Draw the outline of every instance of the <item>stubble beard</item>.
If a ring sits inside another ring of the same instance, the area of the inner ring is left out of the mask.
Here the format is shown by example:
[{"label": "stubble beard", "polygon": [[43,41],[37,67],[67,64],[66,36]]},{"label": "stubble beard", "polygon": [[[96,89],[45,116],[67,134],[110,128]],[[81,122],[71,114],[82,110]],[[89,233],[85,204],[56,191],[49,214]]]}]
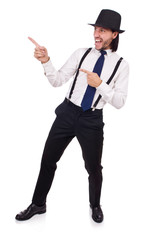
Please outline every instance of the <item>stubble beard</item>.
[{"label": "stubble beard", "polygon": [[111,44],[113,39],[108,39],[110,40],[105,41],[103,44],[102,48],[99,50],[107,50],[111,48]]}]

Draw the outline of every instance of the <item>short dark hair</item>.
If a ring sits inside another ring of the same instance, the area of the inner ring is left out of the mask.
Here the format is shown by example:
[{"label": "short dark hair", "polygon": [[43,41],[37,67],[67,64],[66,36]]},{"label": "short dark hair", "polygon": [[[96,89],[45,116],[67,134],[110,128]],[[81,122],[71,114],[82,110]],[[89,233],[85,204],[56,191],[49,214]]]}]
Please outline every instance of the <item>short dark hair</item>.
[{"label": "short dark hair", "polygon": [[[116,38],[112,40],[111,45],[112,52],[116,52],[118,48],[119,40],[119,33]],[[111,31],[114,32],[116,31]]]}]

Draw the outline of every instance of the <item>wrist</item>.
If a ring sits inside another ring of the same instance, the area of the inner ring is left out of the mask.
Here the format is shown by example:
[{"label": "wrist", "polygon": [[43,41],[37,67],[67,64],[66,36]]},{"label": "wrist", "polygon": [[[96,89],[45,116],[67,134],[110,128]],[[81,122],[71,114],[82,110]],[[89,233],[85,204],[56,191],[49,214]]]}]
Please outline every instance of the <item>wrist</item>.
[{"label": "wrist", "polygon": [[47,60],[43,61],[40,62],[43,64],[47,63],[50,59],[50,57],[48,57]]},{"label": "wrist", "polygon": [[98,83],[98,87],[97,85],[98,88],[101,84],[102,82],[101,78]]}]

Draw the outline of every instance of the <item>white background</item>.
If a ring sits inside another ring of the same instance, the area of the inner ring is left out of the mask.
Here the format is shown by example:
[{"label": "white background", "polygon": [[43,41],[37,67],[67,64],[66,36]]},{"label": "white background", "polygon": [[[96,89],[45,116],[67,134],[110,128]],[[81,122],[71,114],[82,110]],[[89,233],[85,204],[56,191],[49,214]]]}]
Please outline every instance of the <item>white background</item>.
[{"label": "white background", "polygon": [[[48,239],[77,239],[124,240],[159,239],[159,161],[158,146],[159,131],[158,124],[159,120],[158,107],[159,100],[158,93],[159,84],[158,69],[159,56],[158,43],[159,36],[158,29],[158,0],[146,1],[142,0],[138,1],[115,0],[109,1],[102,0],[96,1],[88,0],[72,1],[60,0],[56,1],[46,0],[7,0],[0,3],[0,44],[1,48],[0,61],[1,70],[0,75],[0,222],[0,239]],[[76,139],[70,144],[58,165],[55,180],[48,197],[48,210],[46,214],[37,216],[26,222],[16,222],[14,218],[19,211],[23,210],[30,204],[32,195],[38,175],[43,147],[50,128],[55,117],[54,108],[63,101],[70,82],[61,88],[52,88],[43,74],[43,69],[40,63],[33,57],[34,47],[27,37],[31,36],[40,44],[46,46],[54,65],[58,70],[77,47],[94,47],[93,28],[86,24],[95,22],[100,10],[105,8],[116,10],[122,15],[121,28],[127,31],[120,35],[120,41],[118,53],[128,61],[130,66],[130,78],[128,99],[124,108],[117,110],[111,106],[107,105],[104,110],[105,132],[105,140],[103,156],[103,172],[104,178],[102,196],[101,200],[105,218],[103,224],[96,224],[91,219],[88,201],[88,191],[87,174],[84,168],[81,151]]]}]

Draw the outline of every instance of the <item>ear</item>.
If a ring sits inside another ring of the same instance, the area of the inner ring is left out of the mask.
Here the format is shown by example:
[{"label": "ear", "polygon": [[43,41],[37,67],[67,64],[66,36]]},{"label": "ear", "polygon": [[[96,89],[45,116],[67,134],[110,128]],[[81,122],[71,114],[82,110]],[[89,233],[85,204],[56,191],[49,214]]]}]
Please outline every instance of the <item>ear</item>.
[{"label": "ear", "polygon": [[118,36],[119,32],[113,32],[113,39],[114,39]]}]

